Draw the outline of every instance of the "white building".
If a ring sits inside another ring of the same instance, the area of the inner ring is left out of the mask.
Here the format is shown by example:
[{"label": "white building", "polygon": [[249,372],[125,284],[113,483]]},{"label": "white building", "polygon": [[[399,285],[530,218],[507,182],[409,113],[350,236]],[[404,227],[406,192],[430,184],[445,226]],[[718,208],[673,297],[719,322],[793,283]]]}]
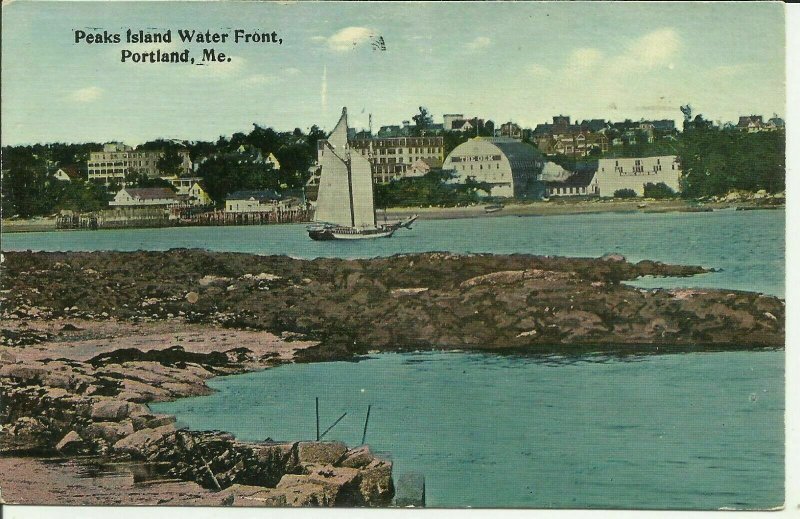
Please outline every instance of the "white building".
[{"label": "white building", "polygon": [[443,128],[448,131],[453,129],[453,123],[456,121],[463,120],[465,119],[464,114],[443,114]]},{"label": "white building", "polygon": [[109,203],[110,206],[122,206],[126,207],[139,206],[171,206],[176,205],[180,202],[175,192],[168,188],[122,188]]},{"label": "white building", "polygon": [[682,173],[677,156],[659,156],[655,157],[604,159],[598,160],[597,179],[600,197],[612,197],[616,191],[623,189],[633,190],[639,196],[644,196],[644,185],[650,183],[654,184],[663,183],[676,192],[680,190],[680,178]]},{"label": "white building", "polygon": [[[91,152],[87,165],[89,180],[100,181],[107,183],[113,180],[124,182],[127,173],[136,173],[146,175],[149,179],[158,176],[159,171],[157,165],[160,158],[164,156],[164,150],[150,150],[136,149],[121,143],[105,143],[102,152]],[[188,150],[176,150],[182,161],[181,168],[182,175],[188,173],[192,168]]]},{"label": "white building", "polygon": [[225,211],[231,213],[269,212],[289,209],[292,201],[290,200],[283,200],[279,194],[271,190],[262,190],[260,191],[237,191],[226,196],[225,205]]},{"label": "white building", "polygon": [[599,196],[599,184],[595,170],[583,170],[571,174],[570,176],[562,180],[559,180],[546,182],[546,192],[549,197],[592,196]]},{"label": "white building", "polygon": [[481,183],[489,184],[489,196],[513,198],[540,197],[543,193],[543,187],[539,177],[544,167],[545,160],[541,153],[533,146],[510,138],[489,138],[480,137],[471,139],[455,148],[446,158],[442,168],[456,173],[454,182],[463,183],[469,178]]},{"label": "white building", "polygon": [[201,177],[172,177],[161,177],[161,179],[168,181],[176,188],[176,193],[180,199],[184,201],[189,205],[207,205],[213,202],[203,187]]}]

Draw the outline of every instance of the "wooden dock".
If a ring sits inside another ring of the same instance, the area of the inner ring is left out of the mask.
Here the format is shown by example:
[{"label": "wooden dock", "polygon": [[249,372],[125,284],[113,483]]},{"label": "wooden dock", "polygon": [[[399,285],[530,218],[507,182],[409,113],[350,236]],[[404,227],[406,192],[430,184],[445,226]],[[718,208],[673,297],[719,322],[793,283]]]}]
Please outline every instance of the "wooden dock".
[{"label": "wooden dock", "polygon": [[182,208],[177,210],[160,208],[115,208],[91,213],[63,213],[56,218],[56,229],[84,229],[88,230],[130,228],[149,228],[195,226],[261,225],[311,222],[313,217],[313,209],[294,209],[257,212],[248,212],[236,213],[217,210],[200,212]]}]

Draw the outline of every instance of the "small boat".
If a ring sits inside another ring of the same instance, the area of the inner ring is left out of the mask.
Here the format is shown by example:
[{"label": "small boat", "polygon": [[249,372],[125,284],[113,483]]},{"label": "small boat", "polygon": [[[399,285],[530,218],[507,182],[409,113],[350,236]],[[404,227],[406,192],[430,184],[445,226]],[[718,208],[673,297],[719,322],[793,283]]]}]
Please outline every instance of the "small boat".
[{"label": "small boat", "polygon": [[347,109],[343,108],[341,118],[327,140],[322,142],[318,157],[321,169],[315,214],[314,218],[315,224],[307,228],[309,237],[314,240],[357,240],[390,237],[400,228],[409,228],[417,218],[417,214],[398,222],[378,224],[374,204],[374,185],[371,163],[359,151],[350,149],[347,137]]},{"label": "small boat", "polygon": [[490,204],[492,205],[487,205],[485,208],[485,212],[488,213],[492,213],[497,212],[503,209],[505,205],[501,204]]}]

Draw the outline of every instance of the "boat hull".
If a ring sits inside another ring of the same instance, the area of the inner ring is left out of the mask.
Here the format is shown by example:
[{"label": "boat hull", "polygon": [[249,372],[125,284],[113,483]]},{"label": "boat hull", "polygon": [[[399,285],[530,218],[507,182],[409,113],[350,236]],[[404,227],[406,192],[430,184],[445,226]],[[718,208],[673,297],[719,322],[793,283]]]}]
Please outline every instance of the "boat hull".
[{"label": "boat hull", "polygon": [[363,231],[364,230],[348,229],[325,228],[321,229],[308,229],[309,237],[313,240],[319,241],[342,240],[361,240],[387,237],[391,237],[396,229],[379,229]]}]

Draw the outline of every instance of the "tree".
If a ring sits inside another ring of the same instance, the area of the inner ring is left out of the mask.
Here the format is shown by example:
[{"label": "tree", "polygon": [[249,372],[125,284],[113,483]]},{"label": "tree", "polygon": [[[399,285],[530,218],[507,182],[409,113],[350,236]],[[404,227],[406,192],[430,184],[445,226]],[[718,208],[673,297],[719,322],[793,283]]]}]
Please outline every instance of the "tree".
[{"label": "tree", "polygon": [[224,156],[213,157],[204,162],[198,169],[198,173],[204,180],[207,193],[218,206],[222,206],[227,195],[239,190],[248,190],[279,189],[279,180],[269,164],[244,162],[239,161],[235,155],[222,155]]},{"label": "tree", "polygon": [[420,106],[419,109],[419,113],[411,117],[415,123],[415,127],[414,131],[415,135],[422,135],[432,123],[433,119],[431,115],[426,107]]},{"label": "tree", "polygon": [[170,176],[174,175],[176,176],[182,174],[182,168],[183,160],[174,147],[169,147],[158,160],[156,165],[158,170],[165,175]]},{"label": "tree", "polygon": [[675,191],[664,183],[662,182],[657,184],[649,183],[644,184],[644,197],[649,198],[659,199],[672,198],[676,195]]}]

